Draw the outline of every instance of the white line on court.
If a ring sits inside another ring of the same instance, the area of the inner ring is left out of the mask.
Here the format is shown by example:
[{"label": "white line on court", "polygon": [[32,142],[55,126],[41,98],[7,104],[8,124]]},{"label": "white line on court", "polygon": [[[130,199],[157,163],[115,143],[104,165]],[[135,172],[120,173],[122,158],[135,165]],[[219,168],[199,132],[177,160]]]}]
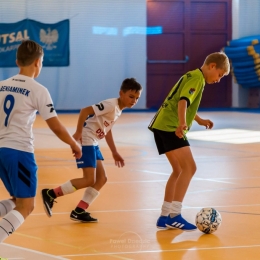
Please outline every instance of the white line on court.
[{"label": "white line on court", "polygon": [[163,250],[158,250],[140,251],[121,252],[114,252],[91,254],[86,254],[68,255],[62,255],[65,257],[84,256],[94,256],[111,255],[118,255],[131,254],[135,254],[154,253],[172,252],[185,251],[193,251],[212,250],[217,250],[228,249],[232,249],[239,248],[237,249],[244,248],[251,248],[260,247],[260,245],[250,245],[246,246],[229,246],[217,247],[199,248],[189,248],[181,249]]},{"label": "white line on court", "polygon": [[[115,210],[95,210],[90,212],[93,213],[108,213],[125,212],[132,212],[151,211],[159,211],[162,209],[160,208],[155,208],[151,209],[151,208],[149,209],[141,209]],[[243,204],[239,205],[224,205],[226,206],[220,205],[203,205],[204,208],[205,207],[221,208],[240,207],[259,207],[260,205],[260,204]],[[189,209],[201,209],[202,207],[202,206],[183,206],[182,210]],[[69,214],[72,212],[61,212],[57,213],[53,213],[53,215],[60,215]],[[36,214],[30,214],[30,216],[46,215],[46,213],[38,213]]]},{"label": "white line on court", "polygon": [[154,171],[143,170],[142,170],[135,169],[131,171],[133,171],[137,172],[135,171],[141,172],[150,173],[154,174],[163,175],[169,176],[171,174],[169,173],[156,172]]},{"label": "white line on court", "polygon": [[[4,243],[2,243],[1,245],[0,243],[0,248],[1,254],[8,254],[11,256],[7,258],[10,260],[20,260],[24,259],[29,260],[36,260],[34,259],[43,260],[50,260],[55,259],[64,260],[68,260],[68,259],[61,256],[56,256],[48,254],[33,250],[25,248],[12,245]],[[17,257],[19,254],[19,258],[17,258]],[[20,257],[21,255],[24,257]]]},{"label": "white line on court", "polygon": [[197,180],[202,181],[200,180],[204,181],[217,182],[222,183],[235,184],[237,184],[233,182],[221,181],[221,180],[204,178],[193,177],[193,180],[199,181]]},{"label": "white line on court", "polygon": [[[193,177],[193,180],[202,180],[206,181],[219,182],[224,183],[235,184],[235,183],[223,181],[215,179],[213,179]],[[168,174],[166,173],[159,172],[144,170],[135,170],[133,171],[138,171],[148,173],[154,174],[163,175],[169,176],[170,174],[169,172]]]}]

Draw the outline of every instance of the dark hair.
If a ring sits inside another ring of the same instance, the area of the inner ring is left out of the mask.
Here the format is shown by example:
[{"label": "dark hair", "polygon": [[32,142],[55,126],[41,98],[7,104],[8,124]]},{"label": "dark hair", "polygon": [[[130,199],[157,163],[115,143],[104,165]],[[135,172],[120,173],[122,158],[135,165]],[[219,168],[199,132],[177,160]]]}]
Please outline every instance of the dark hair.
[{"label": "dark hair", "polygon": [[21,66],[26,66],[31,65],[34,61],[42,56],[43,56],[43,48],[37,43],[31,40],[24,40],[26,41],[22,41],[22,42],[18,48],[16,55],[18,65]]},{"label": "dark hair", "polygon": [[122,92],[127,92],[129,90],[135,90],[135,92],[143,90],[142,89],[142,88],[141,84],[137,82],[135,78],[126,78],[122,83],[120,90],[124,91]]}]

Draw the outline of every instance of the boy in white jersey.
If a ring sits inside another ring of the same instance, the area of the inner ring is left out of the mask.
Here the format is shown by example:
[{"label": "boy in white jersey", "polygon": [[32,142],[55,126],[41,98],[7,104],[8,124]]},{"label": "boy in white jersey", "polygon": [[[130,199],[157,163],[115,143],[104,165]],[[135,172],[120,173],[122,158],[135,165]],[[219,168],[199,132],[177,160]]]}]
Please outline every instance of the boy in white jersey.
[{"label": "boy in white jersey", "polygon": [[27,40],[22,42],[17,51],[17,58],[16,62],[19,69],[19,74],[0,82],[0,162],[0,177],[11,197],[13,198],[0,201],[0,216],[3,217],[0,223],[0,243],[4,240],[17,229],[34,209],[34,199],[36,194],[37,180],[37,166],[34,157],[33,137],[32,128],[36,115],[37,110],[53,132],[64,142],[69,144],[75,157],[80,158],[82,154],[80,146],[60,122],[55,111],[52,100],[48,91],[46,88],[34,80],[40,73],[42,68],[43,54],[43,48],[35,42],[30,40]]},{"label": "boy in white jersey", "polygon": [[208,119],[203,119],[199,117],[197,113],[205,83],[211,84],[219,82],[223,76],[228,75],[230,68],[228,57],[223,52],[217,52],[207,56],[201,68],[189,72],[182,76],[179,81],[175,84],[162,105],[149,125],[149,129],[153,131],[155,141],[159,154],[165,154],[172,167],[173,172],[170,176],[166,185],[164,199],[161,214],[157,221],[157,228],[162,229],[175,228],[188,231],[196,230],[196,226],[186,221],[181,215],[182,203],[190,182],[196,170],[196,165],[192,155],[186,135],[187,132],[191,127],[193,119],[200,125],[210,129],[213,127],[213,122]]},{"label": "boy in white jersey", "polygon": [[142,86],[133,78],[127,78],[122,83],[119,94],[120,94],[119,98],[115,98],[104,100],[97,104],[83,108],[80,113],[74,138],[82,143],[82,158],[77,160],[77,167],[83,169],[83,177],[81,178],[71,180],[54,189],[43,189],[42,194],[43,200],[47,215],[51,218],[53,203],[57,197],[72,193],[77,190],[87,187],[82,199],[71,213],[70,218],[75,221],[84,222],[97,222],[97,219],[91,217],[89,213],[85,211],[98,195],[101,188],[105,185],[107,178],[102,160],[104,160],[98,145],[98,141],[104,137],[112,153],[115,163],[119,167],[124,167],[124,160],[118,152],[114,143],[111,130],[115,122],[119,117],[123,109],[133,107],[137,102],[141,94]]}]

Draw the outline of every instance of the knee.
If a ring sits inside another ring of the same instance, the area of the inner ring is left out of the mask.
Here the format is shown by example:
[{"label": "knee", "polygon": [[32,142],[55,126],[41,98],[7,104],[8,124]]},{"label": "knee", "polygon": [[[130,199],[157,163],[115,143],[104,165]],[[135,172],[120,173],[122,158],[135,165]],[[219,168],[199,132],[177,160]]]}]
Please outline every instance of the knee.
[{"label": "knee", "polygon": [[102,180],[102,184],[105,185],[107,181],[107,176],[103,176]]},{"label": "knee", "polygon": [[25,210],[26,212],[27,210],[27,215],[29,216],[33,211],[35,207],[35,203],[33,200],[32,203],[25,205],[23,205]]},{"label": "knee", "polygon": [[31,205],[28,209],[28,215],[30,215],[33,211],[35,207],[34,203],[33,205]]},{"label": "knee", "polygon": [[105,185],[107,181],[107,176],[103,176],[99,178],[98,178],[96,182],[97,183],[101,186]]},{"label": "knee", "polygon": [[197,167],[195,163],[191,164],[186,164],[183,168],[183,172],[187,173],[188,174],[192,177],[195,173],[197,169]]},{"label": "knee", "polygon": [[172,173],[172,175],[171,176],[175,179],[179,179],[177,178],[181,175],[182,171],[180,170],[176,171],[178,170],[174,170]]},{"label": "knee", "polygon": [[93,178],[83,178],[82,183],[83,188],[94,185],[95,181],[95,180],[94,176]]},{"label": "knee", "polygon": [[196,164],[192,164],[194,165],[191,165],[191,171],[192,177],[194,175],[197,170],[197,168]]},{"label": "knee", "polygon": [[35,205],[34,207],[34,203],[30,204],[18,204],[15,209],[15,210],[19,211],[23,216],[25,220],[30,214],[31,214],[34,209]]}]

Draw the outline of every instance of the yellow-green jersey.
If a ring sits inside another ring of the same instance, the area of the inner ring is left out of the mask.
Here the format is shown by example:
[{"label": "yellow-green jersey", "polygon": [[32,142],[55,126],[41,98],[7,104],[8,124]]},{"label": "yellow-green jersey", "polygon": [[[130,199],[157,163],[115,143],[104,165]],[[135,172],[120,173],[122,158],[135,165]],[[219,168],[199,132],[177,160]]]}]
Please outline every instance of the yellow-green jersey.
[{"label": "yellow-green jersey", "polygon": [[171,90],[158,111],[151,122],[148,128],[151,130],[156,129],[168,132],[174,132],[179,125],[178,112],[178,102],[183,99],[187,101],[186,119],[186,123],[190,130],[191,126],[198,109],[201,99],[205,84],[205,80],[201,70],[196,68],[196,70],[190,71],[181,77]]}]

